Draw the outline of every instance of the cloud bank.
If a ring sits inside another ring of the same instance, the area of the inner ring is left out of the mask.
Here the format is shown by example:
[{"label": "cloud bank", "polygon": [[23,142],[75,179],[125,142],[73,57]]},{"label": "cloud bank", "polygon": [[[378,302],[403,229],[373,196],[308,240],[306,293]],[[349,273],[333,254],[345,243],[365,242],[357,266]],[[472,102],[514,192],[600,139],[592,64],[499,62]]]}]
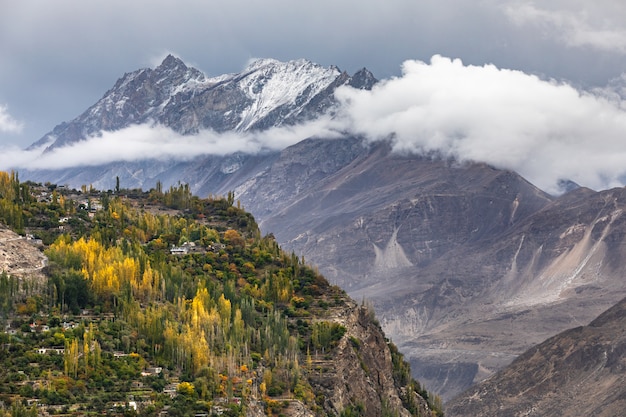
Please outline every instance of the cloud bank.
[{"label": "cloud bank", "polygon": [[342,87],[336,93],[341,108],[335,119],[323,118],[300,126],[275,128],[261,132],[218,134],[209,130],[193,136],[183,136],[164,126],[137,125],[115,132],[106,132],[70,146],[42,153],[43,149],[25,151],[13,148],[0,151],[0,168],[61,169],[76,166],[100,165],[115,161],[131,161],[143,159],[190,159],[200,155],[224,155],[236,152],[254,153],[279,150],[312,136],[333,138],[345,134],[362,135],[370,141],[392,140],[395,151],[439,155],[463,161],[485,162],[500,168],[514,170],[545,191],[556,193],[558,180],[569,179],[589,188],[600,189],[624,185],[626,178],[626,106],[620,94],[579,91],[570,85],[540,78],[518,71],[498,68],[492,65],[476,66],[436,55],[428,63],[415,60],[404,62],[401,76],[381,81],[371,92]]},{"label": "cloud bank", "polygon": [[190,160],[196,157],[206,155],[226,155],[238,152],[255,154],[261,152],[281,150],[302,140],[315,135],[332,138],[340,135],[330,127],[334,124],[327,118],[321,118],[304,124],[290,127],[272,128],[261,132],[239,133],[234,132],[219,133],[209,130],[205,130],[196,135],[182,135],[165,126],[150,124],[133,125],[124,129],[109,132],[105,131],[79,142],[67,146],[47,149],[54,139],[42,146],[34,149],[24,150],[15,147],[0,149],[0,169],[27,169],[31,170],[64,169],[85,166],[97,166],[119,161],[127,162],[152,159],[169,160]]},{"label": "cloud bank", "polygon": [[393,137],[394,149],[401,152],[436,153],[463,161],[479,161],[515,171],[546,191],[557,192],[556,184],[559,179],[569,179],[595,189],[622,185],[626,170],[626,112],[620,108],[621,102],[579,91],[569,85],[541,79],[518,71],[499,69],[492,65],[466,66],[461,61],[434,56],[429,64],[418,61],[405,61],[402,76],[383,81],[370,92],[342,88],[336,95],[343,104],[345,122],[353,132],[362,134],[373,141]]}]

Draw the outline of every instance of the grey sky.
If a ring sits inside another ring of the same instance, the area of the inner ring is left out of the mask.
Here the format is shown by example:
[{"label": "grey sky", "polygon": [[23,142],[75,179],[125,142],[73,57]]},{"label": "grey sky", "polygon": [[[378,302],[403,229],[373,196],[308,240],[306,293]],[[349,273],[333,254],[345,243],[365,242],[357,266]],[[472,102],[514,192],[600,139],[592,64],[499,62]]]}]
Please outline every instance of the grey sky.
[{"label": "grey sky", "polygon": [[[0,150],[12,146],[27,147],[59,123],[73,119],[94,103],[126,72],[157,65],[167,53],[173,53],[210,76],[240,71],[251,58],[268,57],[284,60],[305,58],[326,66],[334,65],[351,73],[365,66],[381,79],[402,77],[403,62],[407,60],[430,62],[433,55],[461,59],[464,66],[484,66],[491,63],[498,69],[516,70],[543,80],[558,80],[580,90],[604,86],[626,71],[626,3],[621,0],[542,0],[420,0],[357,1],[319,0],[304,3],[291,0],[192,0],[166,1],[0,0]],[[490,79],[482,77],[482,81],[488,86]],[[617,137],[620,128],[612,128]],[[480,114],[481,120],[490,114]]]}]

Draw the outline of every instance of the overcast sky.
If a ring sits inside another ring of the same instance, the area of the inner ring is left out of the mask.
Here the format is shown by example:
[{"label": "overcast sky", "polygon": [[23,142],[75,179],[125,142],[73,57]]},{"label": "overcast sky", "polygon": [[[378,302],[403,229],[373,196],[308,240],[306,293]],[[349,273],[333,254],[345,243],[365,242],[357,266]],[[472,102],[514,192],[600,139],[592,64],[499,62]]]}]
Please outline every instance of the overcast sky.
[{"label": "overcast sky", "polygon": [[[335,65],[351,73],[365,66],[392,88],[408,78],[419,84],[415,74],[432,78],[439,91],[415,91],[421,99],[455,134],[447,134],[441,126],[402,124],[404,135],[447,136],[437,144],[448,152],[483,159],[491,163],[503,159],[502,166],[523,171],[554,156],[555,152],[508,162],[504,146],[488,155],[467,153],[467,147],[487,141],[494,145],[494,133],[475,127],[462,108],[447,112],[448,106],[432,99],[452,85],[466,92],[464,79],[477,85],[485,105],[473,115],[475,121],[495,120],[500,117],[514,118],[515,106],[530,110],[512,126],[507,123],[499,142],[510,140],[518,152],[529,152],[546,137],[576,136],[565,144],[577,144],[579,155],[604,146],[604,152],[626,155],[619,142],[625,137],[623,103],[613,96],[613,107],[585,96],[586,91],[609,84],[626,72],[626,3],[622,0],[409,0],[367,1],[317,0],[309,3],[290,0],[241,1],[195,0],[162,1],[0,0],[0,151],[8,155],[8,146],[27,147],[62,122],[72,120],[94,103],[126,72],[156,65],[170,52],[211,76],[240,71],[252,57],[269,57],[281,60],[305,58],[325,66]],[[567,123],[581,123],[580,116],[593,117],[594,110],[608,113],[609,126],[593,123],[587,134],[580,134],[575,124],[566,128]],[[624,172],[596,172],[595,188],[614,184]],[[550,100],[541,111],[530,114],[538,102],[525,98],[528,91],[536,92],[540,104],[544,93]],[[352,103],[349,112],[356,122],[364,108],[354,103],[357,98],[346,94],[343,99]],[[555,112],[558,127],[539,120],[539,112]],[[406,150],[430,148],[422,142],[398,145]],[[607,134],[611,140],[590,146],[591,138]],[[415,107],[414,96],[403,99],[409,109]],[[459,141],[458,137],[483,138],[483,142]],[[560,167],[560,174],[574,178],[567,167]],[[544,151],[553,150],[556,142],[547,140]],[[378,109],[375,114],[388,119],[388,110]],[[520,97],[506,101],[510,90]],[[378,98],[393,90],[378,90]],[[510,105],[505,115],[497,111]],[[382,132],[369,132],[373,138]],[[615,164],[626,165],[620,158]]]}]

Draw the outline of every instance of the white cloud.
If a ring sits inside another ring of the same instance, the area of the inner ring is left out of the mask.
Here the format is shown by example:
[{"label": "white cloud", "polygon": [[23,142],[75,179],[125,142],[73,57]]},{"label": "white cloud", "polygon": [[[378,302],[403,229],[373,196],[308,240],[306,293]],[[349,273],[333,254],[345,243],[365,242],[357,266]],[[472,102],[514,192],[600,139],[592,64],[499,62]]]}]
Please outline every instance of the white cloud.
[{"label": "white cloud", "polygon": [[8,106],[4,105],[0,105],[0,132],[11,133],[20,133],[23,128],[23,124],[14,119],[8,112]]},{"label": "white cloud", "polygon": [[159,125],[135,125],[113,132],[104,132],[71,145],[44,151],[50,143],[33,150],[21,150],[17,148],[5,148],[0,153],[0,169],[62,169],[80,166],[95,166],[117,161],[130,161],[154,159],[165,159],[188,160],[201,155],[225,155],[237,152],[254,153],[279,150],[312,136],[334,137],[338,135],[331,127],[330,120],[320,119],[299,126],[269,129],[263,132],[251,133],[218,133],[208,130],[203,131],[196,135],[181,135],[166,127]]},{"label": "white cloud", "polygon": [[464,161],[468,160],[486,162],[498,167],[514,170],[544,190],[555,192],[558,179],[571,179],[583,185],[598,189],[622,184],[621,179],[626,173],[626,112],[620,108],[620,103],[577,90],[569,85],[548,81],[517,71],[499,69],[492,65],[478,66],[466,66],[461,61],[434,56],[429,64],[418,61],[406,61],[403,66],[403,75],[380,83],[371,92],[342,88],[336,94],[344,106],[344,118],[352,130],[374,140],[394,137],[394,150],[404,152],[437,153]]},{"label": "white cloud", "polygon": [[[542,28],[546,36],[554,36],[566,45],[574,47],[590,47],[611,52],[626,53],[626,30],[624,29],[625,9],[614,1],[605,1],[601,6],[594,3],[591,10],[585,7],[589,4],[575,4],[569,3],[566,8],[551,9],[537,7],[533,2],[518,2],[504,6],[504,10],[509,19],[518,26],[530,25]],[[595,10],[602,10],[602,16],[597,18],[594,14]],[[612,16],[610,10],[615,12]]]}]

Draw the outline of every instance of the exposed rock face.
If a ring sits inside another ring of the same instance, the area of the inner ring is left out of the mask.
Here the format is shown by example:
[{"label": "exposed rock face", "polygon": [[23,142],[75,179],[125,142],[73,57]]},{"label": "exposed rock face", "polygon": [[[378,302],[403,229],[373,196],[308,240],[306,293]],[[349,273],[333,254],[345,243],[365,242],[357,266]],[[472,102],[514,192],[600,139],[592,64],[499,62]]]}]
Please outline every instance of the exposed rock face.
[{"label": "exposed rock face", "polygon": [[626,298],[586,326],[575,328],[564,332],[529,350],[514,361],[511,365],[484,382],[451,401],[446,410],[447,416],[573,416],[621,416],[626,408],[626,302]]},{"label": "exposed rock face", "polygon": [[47,264],[47,259],[38,246],[36,241],[27,239],[6,228],[6,226],[0,223],[0,273],[4,272],[9,275],[13,275],[19,277],[28,277],[32,280],[37,281],[43,281],[45,278],[42,270]]},{"label": "exposed rock face", "polygon": [[412,363],[420,380],[449,398],[458,392],[460,379],[468,380],[473,373],[474,383],[504,365],[529,347],[546,339],[557,329],[563,329],[585,323],[625,295],[623,282],[624,266],[616,259],[623,258],[624,219],[623,215],[625,190],[619,189],[598,193],[581,189],[560,198],[501,232],[484,239],[454,248],[414,273],[412,278],[398,278],[409,290],[387,291],[387,299],[376,298],[383,326],[408,356],[416,358]]},{"label": "exposed rock face", "polygon": [[[324,408],[338,414],[350,405],[357,404],[362,406],[364,416],[380,416],[389,411],[400,416],[410,416],[411,414],[404,406],[400,396],[407,390],[394,380],[391,354],[385,336],[368,308],[349,302],[349,306],[331,319],[347,328],[347,332],[331,355],[330,360],[316,360],[313,364],[314,369],[319,369],[319,376],[310,376],[309,380],[313,387],[324,392]],[[422,397],[414,396],[419,408],[418,415],[429,416],[431,412]]]}]

